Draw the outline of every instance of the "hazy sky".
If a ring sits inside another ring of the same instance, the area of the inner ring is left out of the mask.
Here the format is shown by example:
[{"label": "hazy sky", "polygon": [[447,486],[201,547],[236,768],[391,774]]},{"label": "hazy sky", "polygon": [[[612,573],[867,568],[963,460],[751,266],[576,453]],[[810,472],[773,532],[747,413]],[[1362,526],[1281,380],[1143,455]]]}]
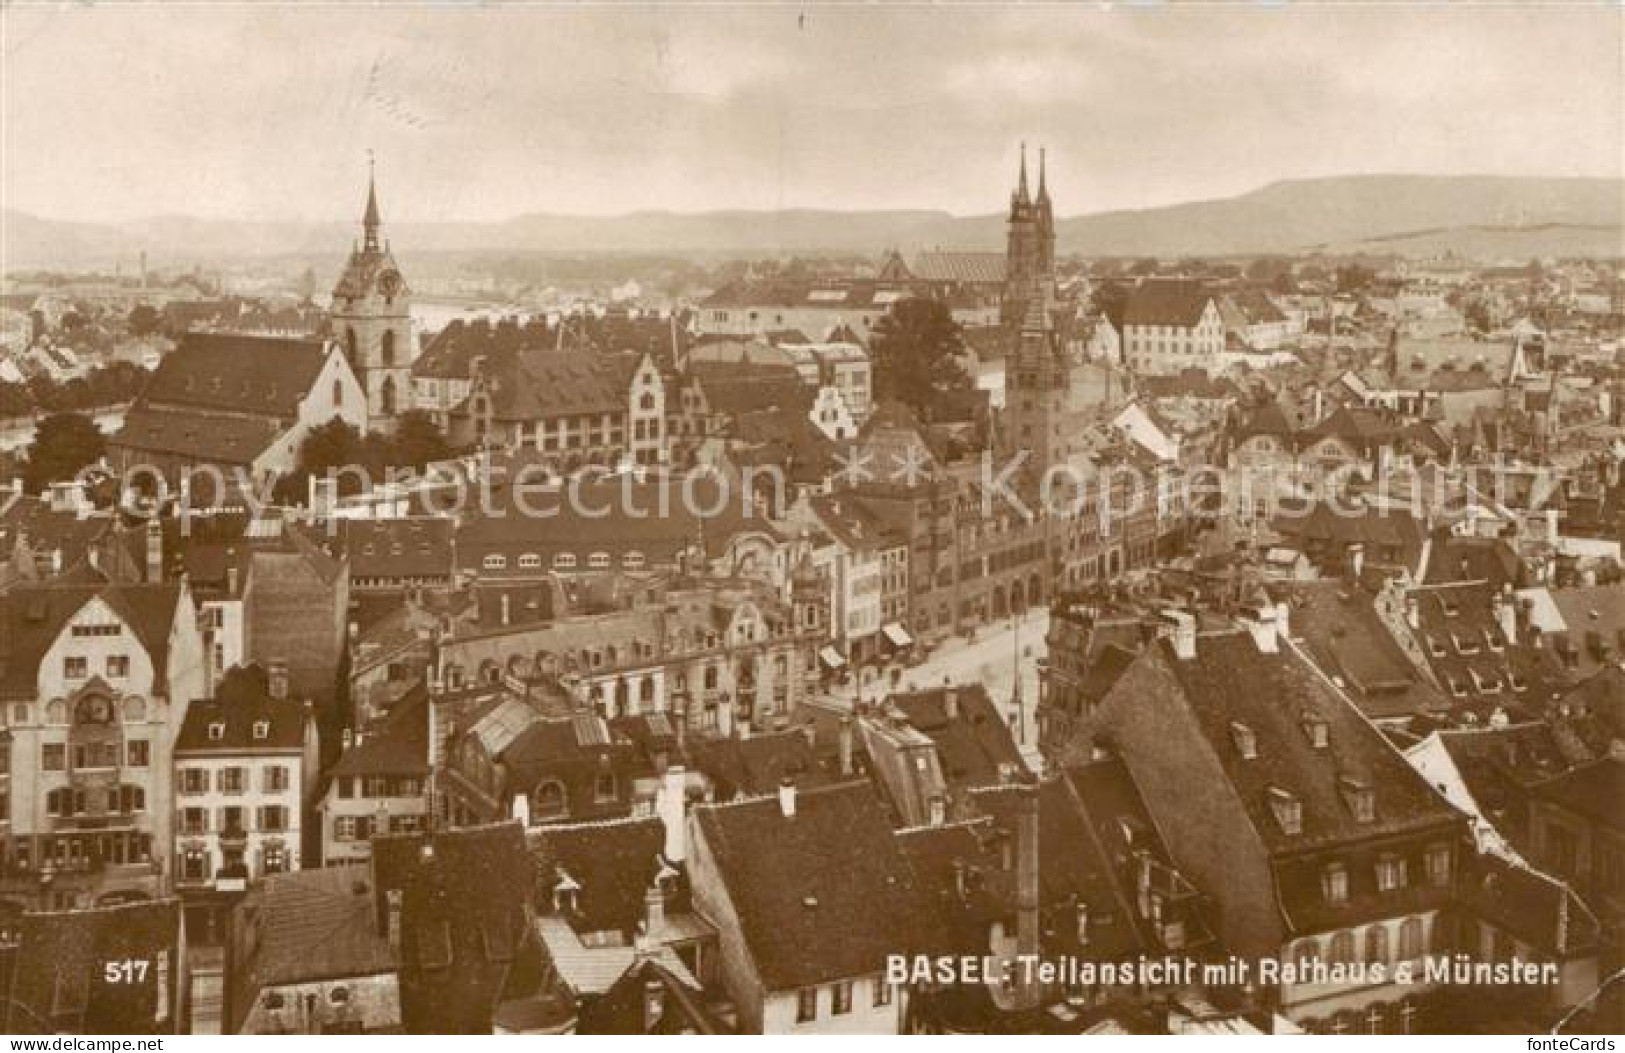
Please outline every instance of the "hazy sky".
[{"label": "hazy sky", "polygon": [[1191,7],[585,7],[440,4],[120,7],[73,4],[3,10],[3,205],[56,218],[108,220],[162,213],[261,219],[349,219],[359,210],[369,145],[376,151],[385,219],[498,219],[526,211],[585,213],[742,207],[938,208],[969,214],[1000,209],[1020,139],[1047,143],[1058,210],[1068,214],[1229,195],[1282,178],[1364,172],[1620,175],[1625,156],[1625,8],[1615,4],[1552,8],[1461,6]]}]

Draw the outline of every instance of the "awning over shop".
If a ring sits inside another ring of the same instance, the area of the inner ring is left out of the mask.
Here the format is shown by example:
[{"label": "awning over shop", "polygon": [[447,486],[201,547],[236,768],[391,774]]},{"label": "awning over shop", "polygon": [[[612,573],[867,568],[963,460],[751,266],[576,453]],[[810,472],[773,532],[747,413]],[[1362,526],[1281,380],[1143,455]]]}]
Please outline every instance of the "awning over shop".
[{"label": "awning over shop", "polygon": [[834,646],[824,646],[819,653],[820,659],[829,669],[837,670],[845,667],[847,663],[845,658]]},{"label": "awning over shop", "polygon": [[892,622],[883,626],[882,631],[889,642],[897,648],[905,648],[911,646],[913,642],[913,638],[900,623]]}]

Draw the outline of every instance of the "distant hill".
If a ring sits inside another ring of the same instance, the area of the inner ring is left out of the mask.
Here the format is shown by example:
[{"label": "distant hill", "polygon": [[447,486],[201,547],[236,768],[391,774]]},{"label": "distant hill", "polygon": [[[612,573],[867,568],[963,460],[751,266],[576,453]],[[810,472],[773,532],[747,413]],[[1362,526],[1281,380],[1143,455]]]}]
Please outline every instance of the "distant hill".
[{"label": "distant hill", "polygon": [[[1378,175],[1284,181],[1236,197],[1156,208],[1070,216],[1057,223],[1061,252],[1113,256],[1164,256],[1353,251],[1424,255],[1445,251],[1492,259],[1548,255],[1625,255],[1625,180],[1566,178]],[[907,250],[936,246],[993,249],[1003,245],[1003,214],[961,217],[938,211],[781,210],[680,213],[650,211],[603,218],[533,213],[494,223],[392,224],[388,232],[400,254],[487,251],[496,252],[768,255],[786,253],[875,255],[891,246]],[[341,253],[357,233],[350,223],[257,223],[168,216],[115,225],[48,220],[8,210],[0,216],[0,241],[7,267],[88,264],[148,251],[152,263]]]}]

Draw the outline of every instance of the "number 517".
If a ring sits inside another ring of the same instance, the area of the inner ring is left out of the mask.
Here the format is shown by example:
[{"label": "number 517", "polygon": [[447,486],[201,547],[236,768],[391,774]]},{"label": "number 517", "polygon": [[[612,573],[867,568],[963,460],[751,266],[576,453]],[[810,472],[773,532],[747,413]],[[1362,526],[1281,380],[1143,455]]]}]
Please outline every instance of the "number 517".
[{"label": "number 517", "polygon": [[109,961],[104,963],[104,982],[111,984],[128,984],[144,982],[148,973],[150,964],[148,960],[125,959],[120,961]]}]

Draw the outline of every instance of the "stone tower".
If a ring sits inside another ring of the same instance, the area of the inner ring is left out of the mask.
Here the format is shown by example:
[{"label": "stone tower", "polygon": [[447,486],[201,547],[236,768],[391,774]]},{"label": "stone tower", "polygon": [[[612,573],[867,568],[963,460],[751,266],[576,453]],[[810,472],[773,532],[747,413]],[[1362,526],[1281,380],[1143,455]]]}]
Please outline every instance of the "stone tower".
[{"label": "stone tower", "polygon": [[1029,195],[1024,147],[1017,188],[1012,197],[1008,236],[1006,282],[1002,313],[1006,330],[1005,431],[1003,444],[1009,456],[1026,450],[1025,470],[1037,477],[1064,454],[1064,437],[1059,432],[1067,401],[1069,374],[1062,333],[1056,325],[1055,230],[1042,151],[1037,198]]},{"label": "stone tower", "polygon": [[1035,198],[1029,192],[1025,148],[1023,144],[1017,186],[1012,195],[1008,220],[1005,285],[1001,315],[1004,326],[1015,328],[1026,320],[1028,303],[1046,293],[1053,294],[1055,279],[1055,233],[1052,206],[1047,187],[1046,163],[1041,149],[1038,191]]},{"label": "stone tower", "polygon": [[369,173],[369,188],[363,220],[363,238],[355,247],[333,292],[331,310],[332,330],[367,396],[369,429],[387,430],[395,417],[410,407],[410,369],[416,349],[410,307],[410,292],[391,253],[388,241],[380,241],[381,222],[374,179]]}]

